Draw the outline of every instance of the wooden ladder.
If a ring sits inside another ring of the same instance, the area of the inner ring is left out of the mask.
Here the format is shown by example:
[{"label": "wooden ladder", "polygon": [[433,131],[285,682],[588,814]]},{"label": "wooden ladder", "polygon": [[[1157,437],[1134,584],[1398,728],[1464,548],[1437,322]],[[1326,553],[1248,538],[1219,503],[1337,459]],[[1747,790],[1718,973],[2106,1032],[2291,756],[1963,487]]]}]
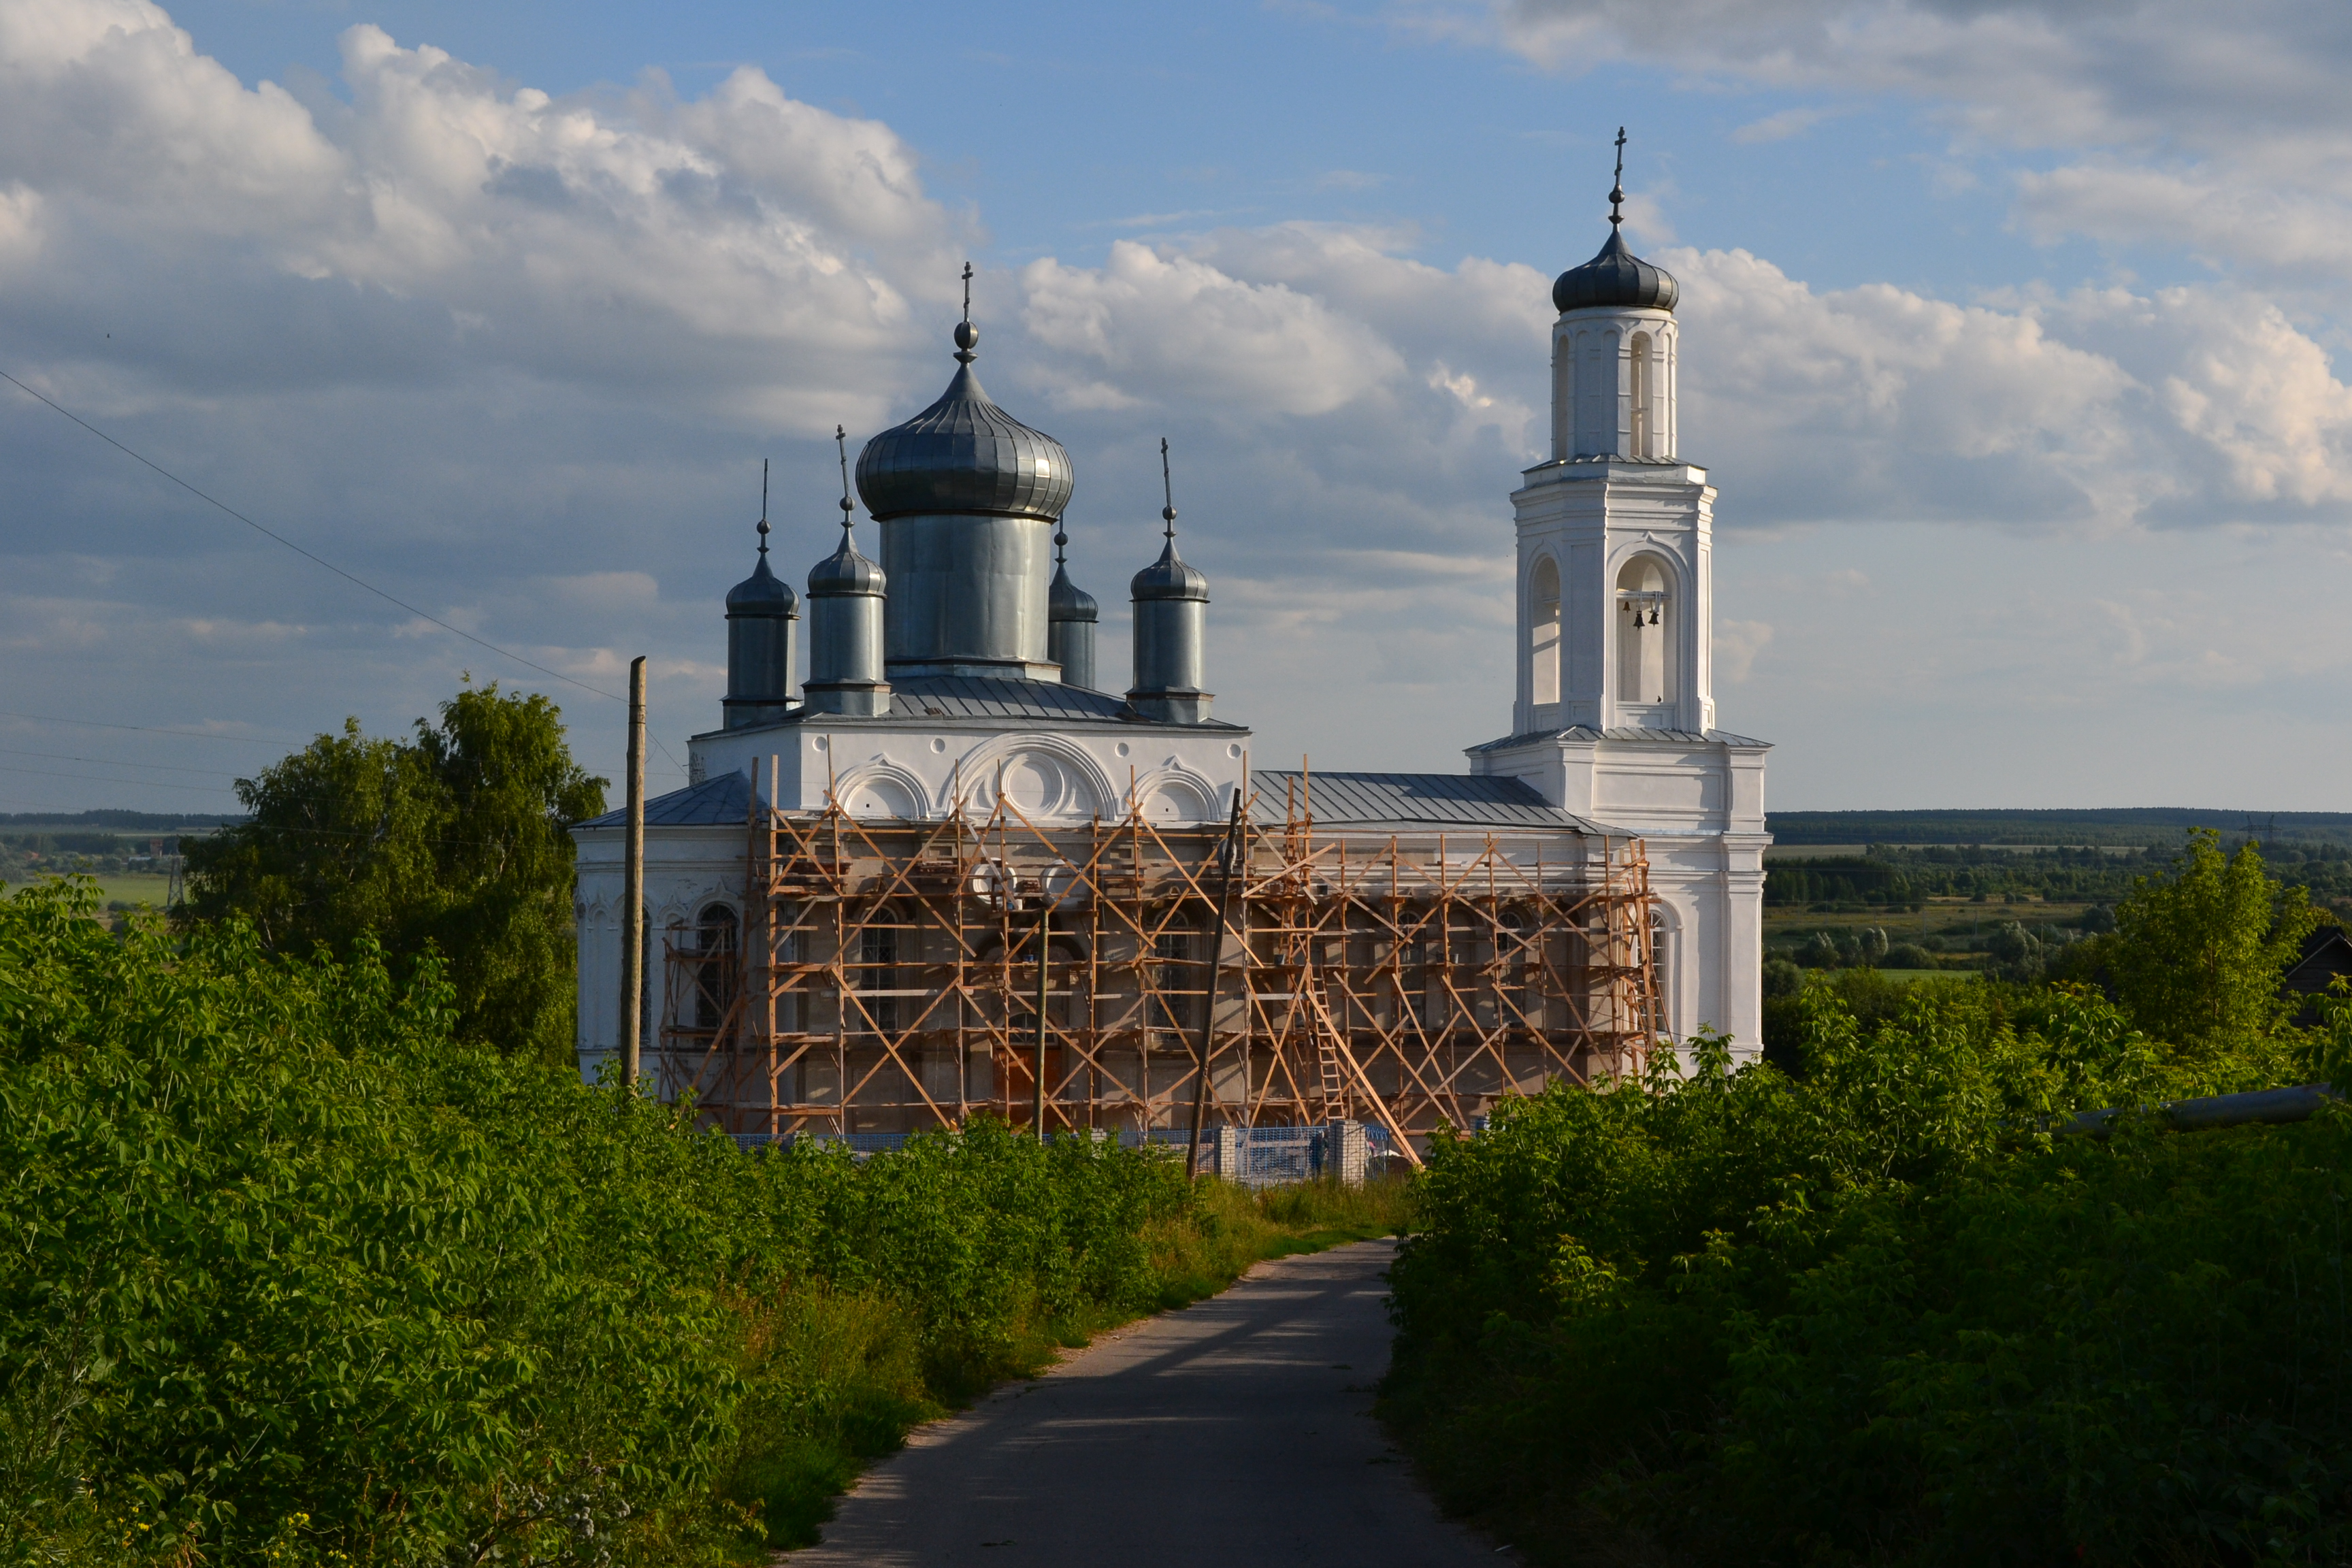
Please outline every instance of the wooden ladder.
[{"label": "wooden ladder", "polygon": [[1299,989],[1312,1015],[1326,1113],[1328,1119],[1348,1119],[1347,1085],[1352,1080],[1374,1117],[1390,1131],[1396,1151],[1416,1169],[1423,1164],[1403,1131],[1357,1061],[1327,1004],[1320,981],[1309,979]]}]

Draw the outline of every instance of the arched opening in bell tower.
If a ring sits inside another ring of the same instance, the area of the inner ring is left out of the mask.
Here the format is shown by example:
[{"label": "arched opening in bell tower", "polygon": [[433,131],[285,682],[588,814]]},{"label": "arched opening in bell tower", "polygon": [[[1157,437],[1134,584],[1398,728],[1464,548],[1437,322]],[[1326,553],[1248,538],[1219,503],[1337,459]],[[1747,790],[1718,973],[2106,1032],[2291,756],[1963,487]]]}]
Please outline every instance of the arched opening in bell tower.
[{"label": "arched opening in bell tower", "polygon": [[1538,706],[1559,702],[1560,692],[1561,601],[1559,574],[1552,558],[1539,557],[1529,577],[1528,617],[1530,668],[1530,701]]},{"label": "arched opening in bell tower", "polygon": [[1617,700],[1622,703],[1640,705],[1664,704],[1676,700],[1674,650],[1676,629],[1673,620],[1669,573],[1664,563],[1652,555],[1636,555],[1621,569],[1617,584]]}]

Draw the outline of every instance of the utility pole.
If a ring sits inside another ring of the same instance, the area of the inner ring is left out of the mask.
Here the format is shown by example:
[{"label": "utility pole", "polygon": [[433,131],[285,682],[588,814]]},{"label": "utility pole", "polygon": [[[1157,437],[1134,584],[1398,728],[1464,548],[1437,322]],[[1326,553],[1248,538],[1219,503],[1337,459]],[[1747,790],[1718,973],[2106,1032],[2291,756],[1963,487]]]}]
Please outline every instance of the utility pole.
[{"label": "utility pole", "polygon": [[1041,874],[1038,886],[1037,956],[1038,973],[1034,1051],[1034,1122],[1037,1140],[1042,1146],[1046,1141],[1045,1110],[1046,1106],[1045,1079],[1046,1071],[1049,940],[1053,897],[1045,878]]},{"label": "utility pole", "polygon": [[646,682],[646,658],[639,656],[631,662],[626,770],[626,817],[624,888],[622,1016],[621,1028],[622,1081],[633,1092],[639,1077],[645,989],[644,842]]},{"label": "utility pole", "polygon": [[1187,1171],[1187,1181],[1196,1180],[1210,1092],[1210,1064],[1220,964],[1225,935],[1232,920],[1234,895],[1241,874],[1244,842],[1243,835],[1244,790],[1237,788],[1223,853],[1222,881],[1216,922],[1209,935],[1209,953],[1196,1055],[1196,1082]]}]

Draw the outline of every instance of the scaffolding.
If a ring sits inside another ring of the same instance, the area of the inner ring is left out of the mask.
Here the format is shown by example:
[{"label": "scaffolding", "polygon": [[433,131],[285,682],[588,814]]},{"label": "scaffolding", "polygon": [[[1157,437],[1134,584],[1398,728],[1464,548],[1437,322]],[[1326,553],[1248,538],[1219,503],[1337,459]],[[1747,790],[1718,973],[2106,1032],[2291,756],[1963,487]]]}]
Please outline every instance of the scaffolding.
[{"label": "scaffolding", "polygon": [[1292,783],[1278,802],[1245,790],[1227,825],[1171,828],[1140,815],[1078,826],[1034,825],[999,793],[990,812],[917,821],[751,809],[748,883],[740,910],[667,932],[656,1073],[665,1097],[694,1096],[709,1121],[740,1136],[911,1132],[989,1113],[1020,1125],[1182,1141],[1208,1129],[1356,1121],[1384,1128],[1405,1158],[1438,1125],[1469,1131],[1499,1098],[1535,1092],[1549,1081],[1637,1073],[1664,1034],[1645,859],[1640,839],[1552,827],[1370,832],[1314,823],[1310,794]]}]

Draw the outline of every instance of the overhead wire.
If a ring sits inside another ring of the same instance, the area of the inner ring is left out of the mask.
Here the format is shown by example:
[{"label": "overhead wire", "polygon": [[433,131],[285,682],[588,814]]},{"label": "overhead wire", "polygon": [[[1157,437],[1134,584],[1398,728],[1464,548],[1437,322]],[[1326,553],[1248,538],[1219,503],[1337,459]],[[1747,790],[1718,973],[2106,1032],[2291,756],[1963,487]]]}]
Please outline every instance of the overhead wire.
[{"label": "overhead wire", "polygon": [[286,742],[257,736],[231,735],[198,731],[91,721],[0,710],[0,718],[11,718],[24,721],[160,734],[282,747]]},{"label": "overhead wire", "polygon": [[193,768],[172,764],[159,764],[130,762],[114,759],[90,758],[74,754],[50,753],[16,748],[0,747],[0,754],[23,756],[152,771],[169,771],[235,779],[244,776],[222,770]]},{"label": "overhead wire", "polygon": [[[226,514],[356,586],[425,621],[485,649],[550,678],[607,700],[626,702],[626,699],[549,668],[438,618],[349,572],[264,525],[163,467],[3,369],[0,377],[124,455]],[[675,768],[687,772],[657,737],[650,737]]]}]

